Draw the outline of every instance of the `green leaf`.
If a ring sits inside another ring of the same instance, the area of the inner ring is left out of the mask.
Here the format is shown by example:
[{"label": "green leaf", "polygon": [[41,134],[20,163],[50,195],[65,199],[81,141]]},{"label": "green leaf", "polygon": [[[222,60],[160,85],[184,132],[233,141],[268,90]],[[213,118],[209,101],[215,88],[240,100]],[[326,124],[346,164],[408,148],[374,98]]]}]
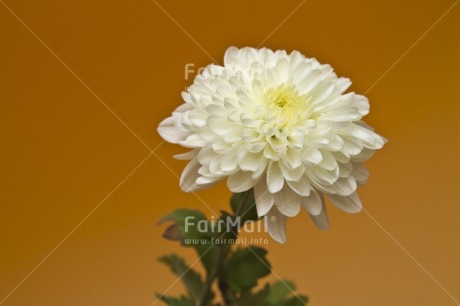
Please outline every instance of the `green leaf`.
[{"label": "green leaf", "polygon": [[305,306],[308,302],[308,297],[304,295],[296,295],[298,296],[291,297],[285,304],[285,306]]},{"label": "green leaf", "polygon": [[233,210],[233,214],[234,212],[235,214],[238,209],[238,205],[239,207],[242,197],[243,193],[233,193],[230,201],[232,212]]},{"label": "green leaf", "polygon": [[308,298],[304,295],[298,295],[294,292],[295,288],[294,282],[283,280],[277,282],[272,285],[270,293],[267,299],[271,306],[303,306],[307,304]]},{"label": "green leaf", "polygon": [[237,221],[236,217],[224,211],[221,211],[222,215],[219,218],[214,224],[213,235],[214,243],[221,245],[231,245],[235,243],[239,229],[236,221]]},{"label": "green leaf", "polygon": [[267,251],[262,248],[252,246],[245,248],[236,250],[232,254],[227,263],[227,270],[230,289],[237,292],[239,291],[248,290],[256,286],[259,278],[262,278],[270,273],[270,265],[266,258]]},{"label": "green leaf", "polygon": [[208,274],[216,264],[217,257],[216,255],[218,247],[211,240],[214,235],[212,227],[212,223],[207,220],[205,215],[198,210],[178,209],[162,218],[159,223],[161,224],[165,222],[171,221],[174,223],[166,229],[164,236],[169,239],[175,240],[179,240],[183,246],[193,247],[196,251],[204,267]]},{"label": "green leaf", "polygon": [[179,226],[177,222],[174,222],[174,223],[167,227],[163,234],[163,237],[170,240],[181,240],[183,236]]},{"label": "green leaf", "polygon": [[270,286],[271,285],[267,284],[261,290],[255,293],[253,293],[249,291],[242,292],[240,296],[236,301],[236,305],[239,306],[271,306],[270,302],[265,301],[270,293]]},{"label": "green leaf", "polygon": [[172,306],[195,306],[195,302],[191,299],[187,297],[183,296],[182,296],[179,298],[172,297],[168,297],[163,295],[157,294],[158,299],[159,299],[167,304],[167,305]]},{"label": "green leaf", "polygon": [[288,281],[277,281],[277,282],[273,284],[270,291],[270,295],[269,295],[267,300],[273,305],[279,305],[295,290],[295,286],[292,282]]},{"label": "green leaf", "polygon": [[[166,230],[163,236],[168,239],[181,241],[182,245],[192,246],[195,244],[200,243],[200,239],[207,239],[209,235],[208,231],[210,227],[205,215],[198,210],[178,209],[167,215],[160,220],[159,225],[169,221],[174,222]],[[200,225],[206,225],[201,228]]]},{"label": "green leaf", "polygon": [[[241,221],[244,222],[248,220],[256,221],[259,220],[257,213],[254,194],[252,189],[246,192],[250,193],[246,199],[244,205],[237,214],[241,217]],[[231,198],[231,205],[232,211],[236,214],[241,203],[244,197],[244,193],[234,193]]]},{"label": "green leaf", "polygon": [[217,255],[219,246],[212,244],[199,244],[194,246],[201,261],[204,267],[208,274],[216,265],[216,261],[218,260],[218,256]]},{"label": "green leaf", "polygon": [[190,268],[182,258],[176,255],[172,254],[173,255],[162,256],[159,260],[164,263],[171,268],[173,273],[180,277],[186,288],[190,296],[196,301],[200,299],[204,290],[204,284],[201,277],[197,272]]}]

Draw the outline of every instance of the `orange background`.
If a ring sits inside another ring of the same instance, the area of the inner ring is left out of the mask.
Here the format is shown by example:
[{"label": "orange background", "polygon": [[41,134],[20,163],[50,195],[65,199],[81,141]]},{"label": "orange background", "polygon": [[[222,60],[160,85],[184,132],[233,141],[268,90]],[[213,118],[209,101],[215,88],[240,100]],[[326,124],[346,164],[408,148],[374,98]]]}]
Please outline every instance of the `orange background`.
[{"label": "orange background", "polygon": [[[197,69],[213,61],[193,40],[221,64],[227,46],[256,46],[260,43],[272,49],[298,50],[334,67],[338,75],[352,78],[354,91],[367,94],[371,102],[371,114],[366,120],[391,141],[367,163],[372,176],[360,194],[368,214],[347,215],[330,206],[331,229],[325,233],[315,229],[305,214],[289,221],[287,245],[269,242],[269,257],[278,276],[296,281],[300,292],[311,296],[311,306],[334,305],[456,305],[441,286],[459,301],[460,297],[460,235],[458,183],[460,147],[459,143],[460,7],[455,7],[427,33],[423,35],[453,4],[453,0],[393,1],[327,1],[308,0],[280,26],[301,1],[160,1],[161,6],[194,38],[189,37],[153,1],[10,1],[6,3],[67,66],[99,96],[101,101],[92,93],[4,7],[0,4],[0,78],[1,124],[0,302],[15,288],[2,305],[153,305],[155,292],[183,293],[180,282],[168,289],[176,278],[156,260],[160,255],[175,252],[185,255],[189,263],[196,258],[193,252],[161,238],[164,227],[155,225],[159,218],[177,207],[198,208],[211,214],[195,196],[181,192],[176,178],[168,169],[179,175],[185,164],[172,159],[171,155],[184,151],[166,143],[131,173],[150,151],[103,105],[102,100],[152,149],[161,142],[155,127],[181,102],[180,91],[192,82],[184,80],[184,65],[193,62]],[[217,188],[198,193],[214,210],[227,209],[229,193],[221,183]],[[427,275],[409,256],[416,259],[432,277]],[[96,212],[84,219],[96,207]],[[371,216],[388,232],[378,226]]]}]

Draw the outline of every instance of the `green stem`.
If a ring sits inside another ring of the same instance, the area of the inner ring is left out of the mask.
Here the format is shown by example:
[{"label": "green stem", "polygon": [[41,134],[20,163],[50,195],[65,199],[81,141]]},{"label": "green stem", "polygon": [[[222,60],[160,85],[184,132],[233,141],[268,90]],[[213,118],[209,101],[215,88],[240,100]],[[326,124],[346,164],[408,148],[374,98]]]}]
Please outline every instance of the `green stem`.
[{"label": "green stem", "polygon": [[243,212],[243,208],[245,208],[247,204],[247,202],[250,196],[251,192],[251,190],[249,190],[245,192],[244,193],[235,213],[235,214],[237,217],[240,216],[241,212]]},{"label": "green stem", "polygon": [[221,293],[222,299],[224,303],[224,305],[228,306],[232,306],[233,304],[232,298],[229,290],[229,286],[227,280],[224,278],[220,278],[218,281],[218,287]]},{"label": "green stem", "polygon": [[[205,288],[200,302],[200,306],[207,306],[208,300],[210,296],[213,282],[217,277],[218,281],[218,286],[222,296],[223,301],[226,306],[232,306],[233,304],[230,294],[228,290],[228,283],[226,279],[226,276],[222,268],[223,261],[227,256],[230,250],[230,246],[224,244],[218,245],[218,250],[216,256],[216,260],[214,265],[208,274],[206,279]],[[244,193],[238,206],[235,212],[235,216],[238,217],[245,210],[243,210],[247,205],[248,200],[252,191],[250,189]]]},{"label": "green stem", "polygon": [[222,262],[225,257],[225,246],[222,245],[218,247],[217,256],[216,254],[217,259],[214,265],[208,274],[207,277],[205,285],[205,290],[204,290],[200,304],[202,306],[207,306],[209,297],[210,297],[212,285],[218,274]]}]

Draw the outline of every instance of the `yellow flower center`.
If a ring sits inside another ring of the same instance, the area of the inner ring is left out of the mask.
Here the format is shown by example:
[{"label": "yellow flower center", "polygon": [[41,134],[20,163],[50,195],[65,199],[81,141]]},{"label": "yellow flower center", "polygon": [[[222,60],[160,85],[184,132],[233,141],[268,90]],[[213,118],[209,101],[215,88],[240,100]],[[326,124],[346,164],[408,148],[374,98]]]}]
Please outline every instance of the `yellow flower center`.
[{"label": "yellow flower center", "polygon": [[299,94],[293,85],[288,85],[284,84],[276,88],[269,89],[264,96],[266,110],[269,110],[270,116],[276,118],[275,126],[280,129],[294,125],[300,120],[308,118],[310,106],[309,99],[304,95],[299,95]]}]

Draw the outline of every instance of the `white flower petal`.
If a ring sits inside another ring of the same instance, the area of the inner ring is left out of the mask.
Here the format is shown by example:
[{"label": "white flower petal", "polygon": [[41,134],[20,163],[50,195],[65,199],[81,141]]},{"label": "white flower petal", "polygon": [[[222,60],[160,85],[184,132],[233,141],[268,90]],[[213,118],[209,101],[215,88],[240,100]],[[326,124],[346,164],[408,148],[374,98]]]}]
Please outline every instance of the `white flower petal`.
[{"label": "white flower petal", "polygon": [[212,131],[218,135],[222,135],[225,134],[232,125],[227,119],[226,117],[223,117],[212,115],[208,117],[207,121],[207,125]]},{"label": "white flower petal", "polygon": [[310,166],[305,168],[307,169],[306,173],[311,180],[320,183],[321,184],[327,185],[331,185],[335,183],[339,177],[339,170],[338,168],[331,170],[327,170],[321,167],[317,166]]},{"label": "white flower petal", "polygon": [[287,149],[285,156],[285,160],[286,162],[290,167],[292,169],[296,168],[300,166],[302,162],[302,156],[300,151],[295,149]]},{"label": "white flower petal", "polygon": [[301,196],[306,196],[310,195],[311,186],[310,183],[308,179],[304,174],[298,181],[287,181],[288,184],[291,188],[293,190],[298,194]]},{"label": "white flower petal", "polygon": [[350,157],[349,155],[342,152],[332,152],[332,153],[337,161],[340,163],[348,163],[350,161]]},{"label": "white flower petal", "polygon": [[256,171],[259,167],[263,161],[264,157],[262,153],[252,153],[246,150],[243,150],[243,149],[238,152],[237,157],[239,167],[244,171]]},{"label": "white flower petal", "polygon": [[342,152],[348,155],[352,155],[352,156],[360,154],[363,149],[363,146],[361,141],[346,136],[342,136],[343,141]]},{"label": "white flower petal", "polygon": [[318,162],[318,166],[323,168],[327,170],[335,170],[338,166],[338,164],[336,160],[331,152],[325,150],[321,150],[322,160],[319,164]]},{"label": "white flower petal", "polygon": [[369,176],[369,172],[362,163],[353,163],[352,166],[352,175],[355,179],[358,184],[359,185],[363,186],[366,182]]},{"label": "white flower petal", "polygon": [[321,70],[317,69],[311,71],[308,75],[306,75],[301,79],[297,85],[297,88],[301,94],[305,94],[312,90],[321,80],[320,76],[323,74]]},{"label": "white flower petal", "polygon": [[173,111],[173,115],[179,115],[186,112],[194,109],[194,106],[192,104],[188,103],[185,103],[179,106]]},{"label": "white flower petal", "polygon": [[308,76],[311,71],[314,67],[314,60],[310,59],[308,59],[304,57],[297,66],[298,67],[291,67],[291,75],[293,80],[296,84],[300,82],[304,77]]},{"label": "white flower petal", "polygon": [[227,130],[222,136],[227,143],[232,143],[232,144],[240,140],[241,138],[242,127],[237,125],[232,125],[234,126],[230,126]]},{"label": "white flower petal", "polygon": [[[351,175],[352,173],[352,167],[353,167],[351,162],[347,162],[345,163],[338,163],[339,167],[339,177],[344,178],[345,178]],[[355,178],[356,180],[356,177]]]},{"label": "white flower petal", "polygon": [[171,143],[178,143],[183,140],[187,138],[190,134],[191,133],[187,130],[183,129],[177,129],[176,124],[177,118],[173,117],[169,117],[167,118],[161,122],[157,130],[161,137],[167,141]]},{"label": "white flower petal", "polygon": [[357,184],[353,177],[339,177],[334,183],[330,184],[322,180],[317,177],[310,175],[309,176],[312,186],[313,186],[320,191],[327,194],[336,194],[342,196],[347,196],[354,192],[356,189]]},{"label": "white flower petal", "polygon": [[342,196],[346,196],[350,195],[356,191],[357,185],[355,178],[353,176],[349,176],[349,177],[342,178],[338,178],[333,186],[336,194]]},{"label": "white flower petal", "polygon": [[305,58],[300,52],[296,51],[292,51],[289,57],[289,70],[290,74],[294,74],[293,73],[296,69],[298,67],[303,63],[305,63]]},{"label": "white flower petal", "polygon": [[259,141],[261,138],[261,134],[256,131],[255,129],[251,128],[246,128],[242,130],[242,134],[241,135],[242,139],[246,142],[253,143]]},{"label": "white flower petal", "polygon": [[311,147],[307,149],[303,152],[303,154],[304,160],[314,165],[315,165],[321,162],[323,157],[321,153],[318,149]]},{"label": "white flower petal", "polygon": [[198,158],[199,162],[203,165],[209,165],[216,156],[216,155],[212,147],[212,146],[207,145],[200,149],[193,149],[199,152],[198,154]]},{"label": "white flower petal", "polygon": [[[257,179],[258,178],[266,172],[266,168],[267,168],[269,162],[268,160],[264,158],[256,170],[253,172],[252,177],[253,179]],[[266,180],[265,177],[264,179]]]},{"label": "white flower petal", "polygon": [[288,62],[286,59],[282,59],[278,61],[276,67],[278,76],[282,82],[286,82],[288,80],[289,74],[288,76],[289,71]]},{"label": "white flower petal", "polygon": [[225,154],[223,156],[221,160],[221,170],[225,172],[231,172],[237,169],[238,164],[237,161],[237,154],[236,150],[232,150]]},{"label": "white flower petal", "polygon": [[322,84],[320,84],[310,92],[310,94],[313,98],[312,99],[313,103],[316,105],[320,104],[322,101],[331,95],[335,88],[335,84],[331,81],[332,82],[322,82]]},{"label": "white flower petal", "polygon": [[327,230],[329,227],[329,222],[326,207],[324,202],[324,198],[322,194],[319,194],[319,195],[322,205],[321,211],[319,215],[312,215],[310,214],[311,219],[313,222],[317,227],[318,228],[322,230]]},{"label": "white flower petal", "polygon": [[351,121],[358,120],[362,117],[360,113],[358,108],[354,107],[348,107],[350,106],[346,107],[338,108],[333,111],[328,112],[327,114],[321,117],[321,119],[329,120],[334,121]]},{"label": "white flower petal", "polygon": [[273,162],[273,161],[269,163],[267,173],[267,183],[268,189],[271,193],[275,193],[281,190],[284,184],[284,178],[282,174],[282,172],[279,166],[278,162]]},{"label": "white flower petal", "polygon": [[266,146],[265,147],[263,153],[266,158],[270,160],[277,161],[282,158],[283,153],[281,151],[277,151],[273,150],[273,147],[269,145],[268,145]]},{"label": "white flower petal", "polygon": [[248,171],[248,172],[239,171],[229,176],[227,181],[227,185],[230,191],[237,193],[246,191],[252,188],[257,182],[257,180],[252,179],[252,173]]},{"label": "white flower petal", "polygon": [[259,217],[266,215],[273,206],[274,202],[275,204],[275,199],[273,195],[269,192],[267,186],[266,181],[265,179],[261,179],[254,187],[254,192],[256,203],[257,212]]},{"label": "white flower petal", "polygon": [[221,178],[215,177],[206,177],[200,176],[202,177],[198,177],[196,181],[197,186],[196,187],[197,189],[195,190],[202,189],[203,189],[211,187],[215,185],[221,181]]},{"label": "white flower petal", "polygon": [[248,146],[248,150],[253,153],[257,153],[263,151],[265,149],[266,145],[266,143],[260,142]]},{"label": "white flower petal", "polygon": [[361,140],[366,148],[373,149],[379,149],[383,147],[384,143],[385,143],[383,138],[379,135],[372,131],[358,125],[354,124],[352,124],[347,128],[339,132],[343,135],[345,133],[354,137]]},{"label": "white flower petal", "polygon": [[197,158],[193,158],[187,165],[182,173],[180,180],[180,186],[183,191],[188,192],[192,192],[203,188],[196,183],[197,178],[200,176],[198,172],[198,171],[201,167],[201,165],[198,160]]},{"label": "white flower petal", "polygon": [[272,238],[280,243],[284,244],[286,241],[286,221],[287,217],[281,213],[280,213],[276,207],[273,207],[268,213],[266,219],[267,217],[266,223],[268,232]]},{"label": "white flower petal", "polygon": [[195,109],[189,113],[188,119],[190,120],[191,124],[195,126],[197,128],[203,128],[205,127],[208,116],[207,112],[202,109]]},{"label": "white flower petal", "polygon": [[332,134],[331,134],[326,137],[326,138],[328,141],[328,143],[325,148],[326,148],[332,153],[333,153],[342,149],[343,147],[344,142],[342,138],[340,136]]},{"label": "white flower petal", "polygon": [[320,197],[317,192],[313,189],[312,189],[309,196],[303,197],[301,199],[301,204],[304,209],[307,210],[308,213],[313,216],[316,216],[320,214],[322,210],[322,201]]},{"label": "white flower petal", "polygon": [[237,65],[238,63],[238,61],[239,49],[233,46],[228,48],[227,49],[224,56],[224,62],[225,66],[233,65]]},{"label": "white flower petal", "polygon": [[294,192],[286,183],[283,188],[278,192],[274,194],[275,204],[279,211],[283,214],[287,216],[292,217],[296,216],[300,211],[300,207],[301,197]]},{"label": "white flower petal", "polygon": [[185,153],[179,154],[172,156],[176,159],[181,160],[190,160],[197,156],[199,151],[198,149],[194,149]]},{"label": "white flower petal", "polygon": [[341,77],[337,79],[335,84],[337,89],[340,93],[342,93],[351,86],[352,82],[351,83],[350,79],[343,77]]},{"label": "white flower petal", "polygon": [[375,152],[375,150],[365,148],[358,154],[350,157],[350,159],[352,162],[356,162],[358,163],[363,162],[367,160],[371,157],[372,157]]},{"label": "white flower petal", "polygon": [[[210,113],[213,117],[218,118],[224,119],[227,115],[228,114],[227,110],[225,106],[221,104],[211,104],[209,105],[208,105],[204,108],[209,115]],[[200,108],[199,108],[200,110],[202,109]]]},{"label": "white flower petal", "polygon": [[368,99],[364,96],[360,95],[356,95],[353,103],[358,109],[362,117],[368,114],[369,112],[370,107]]},{"label": "white flower petal", "polygon": [[302,164],[298,167],[294,169],[290,169],[286,166],[284,162],[280,162],[279,165],[282,171],[283,176],[286,180],[295,181],[299,181],[305,172],[305,166]]},{"label": "white flower petal", "polygon": [[185,139],[185,140],[177,142],[181,145],[185,147],[192,148],[198,148],[202,147],[206,145],[206,140],[202,135],[198,134],[192,134]]},{"label": "white flower petal", "polygon": [[330,195],[328,195],[329,200],[337,207],[342,210],[348,213],[356,213],[361,211],[362,209],[362,205],[359,197],[357,193],[355,192],[348,196]]}]

